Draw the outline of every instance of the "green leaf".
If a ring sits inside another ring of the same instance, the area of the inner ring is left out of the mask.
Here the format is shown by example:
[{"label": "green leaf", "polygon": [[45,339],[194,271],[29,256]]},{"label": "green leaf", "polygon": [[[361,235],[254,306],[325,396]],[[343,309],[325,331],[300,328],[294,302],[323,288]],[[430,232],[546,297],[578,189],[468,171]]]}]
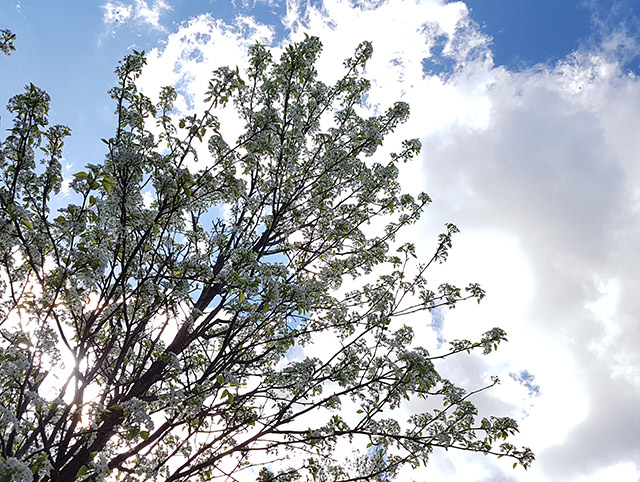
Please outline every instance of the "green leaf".
[{"label": "green leaf", "polygon": [[116,184],[117,184],[117,182],[106,174],[103,174],[102,179],[102,186],[109,195],[111,191],[111,187]]},{"label": "green leaf", "polygon": [[227,397],[229,405],[230,404],[232,404],[234,399],[234,395],[230,393],[226,388],[222,393],[222,397]]},{"label": "green leaf", "polygon": [[79,478],[83,476],[87,473],[88,469],[89,468],[85,465],[83,465],[78,471],[76,475],[76,478]]}]

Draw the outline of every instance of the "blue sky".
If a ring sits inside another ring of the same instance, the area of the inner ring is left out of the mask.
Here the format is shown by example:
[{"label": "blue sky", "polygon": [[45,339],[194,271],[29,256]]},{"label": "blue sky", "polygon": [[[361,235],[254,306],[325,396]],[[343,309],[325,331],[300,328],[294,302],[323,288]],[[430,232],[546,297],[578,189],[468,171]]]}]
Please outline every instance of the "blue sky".
[{"label": "blue sky", "polygon": [[[185,0],[174,0],[157,9],[158,19],[118,21],[105,24],[105,7],[109,2],[86,2],[37,0],[28,2],[4,0],[0,9],[4,24],[18,33],[18,49],[10,61],[2,60],[12,72],[0,78],[0,91],[8,97],[30,81],[46,89],[53,98],[53,119],[59,112],[61,121],[70,125],[77,131],[82,124],[82,142],[70,138],[68,144],[69,158],[81,158],[90,154],[90,139],[105,137],[110,127],[107,91],[113,82],[112,68],[129,49],[146,50],[163,45],[168,35],[190,19],[206,13],[230,23],[238,15],[250,15],[274,28],[274,42],[286,39],[287,29],[280,23],[287,7],[283,1],[264,3],[253,1],[248,5],[224,0],[210,0],[206,2],[189,2]],[[603,30],[623,24],[635,29],[640,5],[632,1],[596,0],[466,0],[471,18],[491,40],[491,50],[495,64],[514,70],[521,70],[539,63],[555,63],[583,45],[599,41]],[[424,67],[436,73],[447,72],[456,64],[449,59],[431,58]],[[639,65],[636,57],[626,59],[626,66],[635,71]],[[595,14],[607,25],[597,25]],[[128,3],[110,2],[117,7]],[[152,7],[163,2],[149,2]]]},{"label": "blue sky", "polygon": [[[640,4],[632,0],[388,0],[248,1],[127,0],[93,1],[1,0],[0,28],[10,28],[17,36],[15,54],[0,58],[0,95],[3,104],[30,81],[48,91],[52,98],[51,122],[68,124],[74,133],[65,144],[66,176],[80,170],[86,162],[100,162],[105,152],[100,139],[113,134],[113,108],[106,91],[114,84],[113,67],[131,49],[149,51],[149,63],[139,86],[152,97],[163,84],[178,83],[181,96],[178,103],[185,112],[200,99],[208,73],[219,65],[244,65],[246,46],[259,39],[277,49],[307,33],[319,35],[326,48],[318,66],[321,75],[331,78],[359,40],[372,39],[375,53],[367,73],[372,81],[372,110],[402,98],[412,105],[412,118],[397,137],[420,137],[424,146],[422,157],[400,174],[404,189],[412,191],[426,190],[435,201],[419,225],[405,235],[426,258],[444,222],[455,222],[461,229],[448,263],[433,273],[434,281],[443,278],[462,284],[477,280],[489,291],[484,303],[441,313],[421,335],[426,347],[437,345],[441,339],[468,338],[498,324],[509,332],[509,344],[489,358],[470,357],[443,368],[446,375],[472,387],[482,383],[492,374],[500,375],[502,384],[477,402],[486,412],[509,414],[521,421],[520,443],[530,445],[539,458],[527,473],[490,458],[451,453],[435,455],[431,465],[402,479],[423,481],[630,482],[640,481],[640,414],[636,408],[640,395],[640,300],[637,295],[640,289],[640,169],[638,165],[640,113]],[[2,108],[0,130],[10,127],[10,116]],[[233,118],[221,119],[233,131]]]},{"label": "blue sky", "polygon": [[493,37],[493,51],[496,63],[513,68],[520,68],[541,62],[555,62],[579,47],[580,43],[592,34],[591,13],[584,1],[530,0],[470,0],[466,2],[470,9],[473,19],[480,24],[485,32]]}]

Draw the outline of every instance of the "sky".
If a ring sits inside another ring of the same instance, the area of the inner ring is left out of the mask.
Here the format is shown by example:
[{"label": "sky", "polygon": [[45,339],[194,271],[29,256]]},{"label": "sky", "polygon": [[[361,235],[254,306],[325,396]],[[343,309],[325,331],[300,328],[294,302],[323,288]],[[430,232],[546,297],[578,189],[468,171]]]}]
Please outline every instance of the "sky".
[{"label": "sky", "polygon": [[[0,0],[0,28],[10,28],[17,36],[15,54],[0,58],[0,96],[3,104],[31,81],[52,96],[51,122],[69,124],[74,134],[65,144],[65,176],[104,158],[102,138],[111,137],[115,119],[107,91],[114,84],[113,67],[131,49],[148,51],[148,64],[139,86],[152,97],[162,85],[176,84],[182,94],[178,105],[186,111],[198,102],[213,67],[244,65],[247,47],[258,40],[277,49],[308,34],[320,36],[325,48],[317,69],[328,80],[338,77],[343,59],[363,40],[372,40],[375,54],[366,72],[373,84],[369,99],[374,110],[400,100],[410,102],[413,116],[396,137],[418,137],[424,142],[421,157],[401,171],[402,186],[410,192],[427,191],[434,201],[420,222],[404,235],[417,243],[420,256],[429,257],[444,223],[453,221],[460,229],[448,262],[432,275],[461,284],[479,281],[489,294],[482,304],[466,304],[452,311],[434,313],[424,343],[476,336],[496,325],[508,331],[509,342],[489,357],[466,356],[440,367],[445,375],[470,388],[498,375],[503,383],[476,401],[483,412],[514,416],[522,425],[516,443],[530,446],[538,457],[529,472],[480,454],[438,453],[427,468],[403,474],[402,480],[431,481],[635,482],[640,480],[640,361],[640,163],[636,160],[640,151],[640,3],[629,0],[361,0],[238,0],[234,1],[140,0],[98,1]],[[10,127],[10,115],[0,109],[0,130]]]}]

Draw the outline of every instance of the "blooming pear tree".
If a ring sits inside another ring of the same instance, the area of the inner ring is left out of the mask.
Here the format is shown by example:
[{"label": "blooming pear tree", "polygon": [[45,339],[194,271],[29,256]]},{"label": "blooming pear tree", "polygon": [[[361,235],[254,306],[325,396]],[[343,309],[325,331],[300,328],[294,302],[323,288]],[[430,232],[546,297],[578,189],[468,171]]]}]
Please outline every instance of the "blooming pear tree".
[{"label": "blooming pear tree", "polygon": [[[115,135],[105,142],[106,158],[75,173],[64,196],[61,168],[62,146],[71,129],[61,125],[48,126],[49,95],[32,84],[8,102],[15,123],[0,146],[0,371],[0,481],[244,481],[391,481],[401,467],[426,465],[433,451],[442,448],[505,456],[527,468],[534,455],[505,441],[518,430],[514,419],[479,416],[471,396],[495,383],[468,392],[438,374],[434,362],[478,349],[487,355],[506,337],[497,327],[476,341],[458,340],[434,354],[415,342],[412,322],[428,323],[430,310],[485,296],[479,285],[431,287],[426,278],[429,267],[446,259],[456,227],[448,224],[431,258],[420,263],[411,244],[396,245],[397,231],[417,220],[430,198],[401,193],[397,166],[419,154],[419,140],[406,140],[388,158],[374,155],[386,136],[408,118],[409,106],[398,102],[380,115],[365,118],[358,114],[370,84],[362,74],[373,48],[364,42],[344,65],[344,75],[332,86],[318,80],[314,65],[322,45],[314,36],[287,47],[278,61],[263,45],[252,46],[246,74],[226,68],[216,70],[208,87],[205,112],[175,119],[176,90],[164,87],[156,105],[135,87],[145,63],[144,53],[129,54],[116,69],[118,83],[110,92],[116,107]],[[231,142],[223,138],[216,112],[232,106],[244,124],[244,131]],[[417,406],[430,407],[407,418],[405,411]]]}]

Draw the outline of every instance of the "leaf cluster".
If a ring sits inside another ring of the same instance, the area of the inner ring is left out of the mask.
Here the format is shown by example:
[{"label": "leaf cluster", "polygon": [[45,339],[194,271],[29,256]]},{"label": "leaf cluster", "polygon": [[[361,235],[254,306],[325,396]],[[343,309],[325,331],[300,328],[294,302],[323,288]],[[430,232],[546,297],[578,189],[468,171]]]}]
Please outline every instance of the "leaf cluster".
[{"label": "leaf cluster", "polygon": [[0,29],[0,50],[4,55],[10,56],[13,51],[15,51],[14,41],[16,40],[16,35],[8,29]]}]

